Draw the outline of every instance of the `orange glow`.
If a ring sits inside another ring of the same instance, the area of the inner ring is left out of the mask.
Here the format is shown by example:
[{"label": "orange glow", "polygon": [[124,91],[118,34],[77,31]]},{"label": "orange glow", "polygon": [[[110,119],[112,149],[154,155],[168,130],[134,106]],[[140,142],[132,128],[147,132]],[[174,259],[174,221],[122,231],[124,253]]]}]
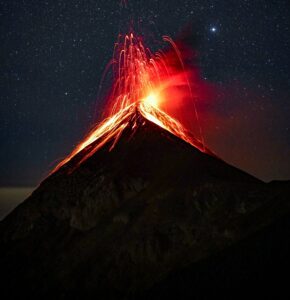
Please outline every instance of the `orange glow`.
[{"label": "orange glow", "polygon": [[159,102],[160,100],[158,96],[159,95],[157,95],[153,92],[146,97],[147,98],[142,99],[142,103],[143,102],[150,105],[154,107],[158,107]]},{"label": "orange glow", "polygon": [[[145,48],[140,38],[135,38],[133,34],[125,36],[122,42],[120,42],[121,36],[119,36],[119,41],[115,44],[114,55],[111,64],[113,68],[113,86],[108,101],[105,112],[105,119],[93,129],[83,141],[75,148],[71,154],[57,165],[53,172],[57,170],[69,161],[81,151],[87,147],[89,148],[78,163],[79,165],[92,155],[105,144],[109,141],[111,145],[110,150],[114,148],[124,129],[131,125],[133,130],[137,125],[136,120],[132,122],[132,119],[137,111],[145,118],[168,131],[204,152],[210,152],[205,149],[194,98],[192,94],[192,90],[184,66],[181,55],[177,47],[169,37],[164,37],[164,41],[168,42],[174,50],[175,56],[174,62],[164,53],[160,51],[153,55],[149,49]],[[200,138],[195,138],[175,119],[169,116],[166,112],[166,106],[180,102],[185,96],[191,98],[196,117],[196,121],[200,129]],[[177,62],[179,65],[177,69],[173,64]]]}]

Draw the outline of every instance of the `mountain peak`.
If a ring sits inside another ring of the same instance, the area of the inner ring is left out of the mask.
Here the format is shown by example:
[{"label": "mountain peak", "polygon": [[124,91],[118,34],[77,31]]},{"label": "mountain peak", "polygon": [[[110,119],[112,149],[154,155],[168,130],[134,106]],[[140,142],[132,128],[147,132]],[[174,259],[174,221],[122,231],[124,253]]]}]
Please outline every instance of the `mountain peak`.
[{"label": "mountain peak", "polygon": [[135,134],[137,130],[149,123],[153,124],[163,130],[167,131],[182,140],[201,151],[210,155],[215,156],[215,154],[206,147],[202,141],[196,138],[188,131],[176,120],[172,118],[164,112],[150,104],[143,101],[139,101],[119,110],[119,112],[107,118],[103,121],[95,126],[91,132],[85,138],[64,160],[59,163],[53,171],[54,172],[70,161],[81,152],[86,155],[78,155],[82,157],[74,167],[78,167],[87,159],[96,153],[98,150],[106,145],[110,145],[108,150],[111,151],[117,144],[121,136],[124,136],[124,132],[130,136]]},{"label": "mountain peak", "polygon": [[[115,296],[119,294],[129,296],[144,292],[184,267],[192,265],[255,233],[289,211],[289,186],[268,185],[212,156],[199,150],[174,132],[183,133],[174,121],[154,108],[155,107],[129,106],[112,119],[106,119],[86,140],[87,144],[70,158],[61,168],[46,179],[23,204],[19,206],[0,223],[0,263],[7,282],[3,286],[10,291],[25,291],[25,295],[35,291],[41,295],[60,290],[66,299],[78,292],[82,295],[107,295],[109,290]],[[155,122],[155,118],[169,124],[166,129]],[[15,281],[22,285],[20,289],[13,289]]]}]

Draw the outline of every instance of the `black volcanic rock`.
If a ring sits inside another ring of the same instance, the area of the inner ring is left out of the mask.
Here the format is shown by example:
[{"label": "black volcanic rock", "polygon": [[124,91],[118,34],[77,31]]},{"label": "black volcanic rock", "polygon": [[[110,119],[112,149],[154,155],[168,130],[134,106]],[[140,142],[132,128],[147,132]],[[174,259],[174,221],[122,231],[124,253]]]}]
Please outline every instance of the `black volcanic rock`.
[{"label": "black volcanic rock", "polygon": [[[261,235],[280,220],[290,216],[289,183],[264,183],[215,157],[205,154],[144,118],[137,112],[131,117],[138,120],[138,128],[127,127],[115,147],[110,151],[111,141],[106,144],[76,169],[75,166],[90,149],[86,148],[58,171],[50,176],[20,205],[0,223],[0,260],[1,272],[5,275],[2,283],[5,290],[13,294],[34,295],[47,295],[63,298],[79,295],[87,297],[94,296],[109,298],[144,296],[152,297],[178,288],[188,292],[198,283],[206,285],[211,273],[217,275],[215,283],[238,278],[241,270],[232,266],[249,254],[248,250],[235,253],[235,248],[244,249],[242,243],[251,243],[253,237]],[[231,263],[221,263],[232,255],[237,259]],[[223,271],[214,273],[215,268]]]}]

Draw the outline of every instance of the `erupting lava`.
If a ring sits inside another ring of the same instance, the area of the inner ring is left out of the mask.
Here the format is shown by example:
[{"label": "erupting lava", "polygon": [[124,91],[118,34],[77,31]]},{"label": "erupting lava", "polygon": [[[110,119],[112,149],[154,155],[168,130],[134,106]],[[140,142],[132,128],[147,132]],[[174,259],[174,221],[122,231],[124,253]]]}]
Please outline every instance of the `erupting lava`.
[{"label": "erupting lava", "polygon": [[[148,48],[145,48],[140,38],[135,38],[133,34],[125,35],[123,42],[118,41],[115,45],[113,60],[109,65],[113,70],[113,87],[108,102],[105,113],[105,119],[93,129],[83,141],[75,148],[71,154],[59,163],[53,171],[54,172],[69,161],[77,154],[92,143],[94,144],[78,164],[80,164],[95,153],[99,149],[108,141],[113,141],[110,150],[114,147],[125,128],[131,125],[133,130],[137,123],[132,123],[132,117],[137,111],[145,118],[163,128],[197,148],[201,151],[212,154],[209,150],[205,148],[194,99],[190,85],[180,52],[176,45],[169,37],[165,36],[163,40],[170,44],[175,54],[175,61],[172,63],[166,53],[159,51],[153,55]],[[165,112],[169,101],[179,101],[184,97],[184,93],[193,100],[192,104],[199,129],[200,137],[195,139],[178,121],[171,117]],[[176,61],[178,62],[180,68],[176,69]]]}]

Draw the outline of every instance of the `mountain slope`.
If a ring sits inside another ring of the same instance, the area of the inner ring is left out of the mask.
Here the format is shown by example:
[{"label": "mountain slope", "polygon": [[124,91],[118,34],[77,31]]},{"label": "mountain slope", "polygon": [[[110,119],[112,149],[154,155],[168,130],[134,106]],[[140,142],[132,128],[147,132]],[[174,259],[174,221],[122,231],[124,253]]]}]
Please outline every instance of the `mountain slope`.
[{"label": "mountain slope", "polygon": [[77,154],[67,163],[45,180],[33,194],[0,223],[0,262],[2,270],[6,273],[5,284],[7,289],[13,287],[15,280],[21,281],[23,291],[39,295],[45,293],[67,297],[78,292],[82,295],[105,295],[111,297],[141,294],[177,271],[208,257],[262,229],[289,212],[289,183],[282,186],[266,184],[212,156],[202,152],[147,119],[137,111],[129,115],[138,126],[127,126],[122,132],[113,148],[114,140],[109,140],[91,156],[76,168],[77,164],[93,149],[94,144],[89,145]]}]

